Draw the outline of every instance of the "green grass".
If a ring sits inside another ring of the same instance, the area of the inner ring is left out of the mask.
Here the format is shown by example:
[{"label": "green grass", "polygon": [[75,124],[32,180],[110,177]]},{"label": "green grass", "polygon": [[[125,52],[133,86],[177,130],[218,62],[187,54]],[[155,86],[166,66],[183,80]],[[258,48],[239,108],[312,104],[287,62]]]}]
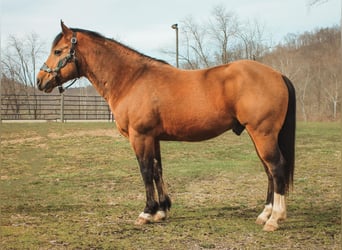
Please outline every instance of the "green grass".
[{"label": "green grass", "polygon": [[144,189],[134,154],[127,140],[119,135],[112,123],[24,123],[20,124],[1,124],[0,216],[0,249],[339,249],[341,242],[341,142],[340,125],[336,123],[299,123],[297,131],[297,153],[294,189],[288,198],[288,218],[275,233],[266,233],[254,221],[263,208],[267,184],[266,176],[258,159],[251,141],[245,132],[239,137],[230,132],[212,140],[199,143],[162,142],[164,174],[173,203],[170,216],[165,222],[147,225],[140,227],[134,225],[134,221],[142,210],[145,202]]}]

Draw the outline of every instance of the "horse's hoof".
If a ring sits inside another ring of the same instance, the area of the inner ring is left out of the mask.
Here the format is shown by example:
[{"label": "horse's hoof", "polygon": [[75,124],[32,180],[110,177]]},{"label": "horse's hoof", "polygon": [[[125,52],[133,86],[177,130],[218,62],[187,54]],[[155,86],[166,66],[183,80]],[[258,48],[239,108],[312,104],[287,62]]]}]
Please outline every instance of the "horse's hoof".
[{"label": "horse's hoof", "polygon": [[270,232],[272,232],[278,229],[280,227],[276,224],[268,223],[266,223],[263,228],[263,231]]},{"label": "horse's hoof", "polygon": [[166,219],[167,216],[165,211],[160,211],[162,210],[158,211],[154,216],[153,214],[153,221],[156,222],[162,221]]},{"label": "horse's hoof", "polygon": [[150,223],[153,218],[152,217],[150,214],[142,212],[137,219],[134,224],[136,225],[140,225],[138,226]]},{"label": "horse's hoof", "polygon": [[135,222],[134,224],[138,226],[150,223],[150,221],[143,218],[138,217],[138,218]]},{"label": "horse's hoof", "polygon": [[262,217],[259,216],[256,220],[255,223],[260,225],[264,225],[266,223],[267,219],[266,217],[266,219]]}]

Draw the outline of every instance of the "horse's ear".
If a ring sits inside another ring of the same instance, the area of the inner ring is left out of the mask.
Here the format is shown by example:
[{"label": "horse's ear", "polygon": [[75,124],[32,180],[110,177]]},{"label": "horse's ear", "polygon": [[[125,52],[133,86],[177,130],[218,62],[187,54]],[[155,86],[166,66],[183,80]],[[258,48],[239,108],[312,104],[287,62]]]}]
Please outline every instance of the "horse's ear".
[{"label": "horse's ear", "polygon": [[62,33],[65,35],[72,34],[72,31],[64,24],[62,20],[61,21],[61,25]]}]

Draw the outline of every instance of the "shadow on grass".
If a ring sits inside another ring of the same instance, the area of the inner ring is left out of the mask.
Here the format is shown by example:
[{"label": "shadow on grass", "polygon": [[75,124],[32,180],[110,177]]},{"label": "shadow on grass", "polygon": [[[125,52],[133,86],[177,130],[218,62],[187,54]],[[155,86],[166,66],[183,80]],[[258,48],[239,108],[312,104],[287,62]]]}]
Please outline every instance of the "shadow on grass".
[{"label": "shadow on grass", "polygon": [[320,229],[325,230],[332,228],[339,231],[341,230],[341,205],[337,203],[335,204],[329,203],[331,204],[319,204],[312,206],[307,205],[303,208],[299,207],[294,207],[290,206],[288,211],[291,211],[289,215],[289,219],[290,223],[288,223],[288,227],[298,230],[313,228],[316,230]]},{"label": "shadow on grass", "polygon": [[[170,221],[174,221],[174,222],[186,220],[194,220],[198,221],[204,218],[215,219],[230,219],[234,218],[250,220],[256,218],[261,209],[258,212],[257,208],[249,208],[245,206],[241,205],[242,206],[226,206],[204,207],[199,207],[191,209],[180,209],[180,211],[176,211],[176,208],[171,215]],[[179,214],[183,212],[183,216]]]}]

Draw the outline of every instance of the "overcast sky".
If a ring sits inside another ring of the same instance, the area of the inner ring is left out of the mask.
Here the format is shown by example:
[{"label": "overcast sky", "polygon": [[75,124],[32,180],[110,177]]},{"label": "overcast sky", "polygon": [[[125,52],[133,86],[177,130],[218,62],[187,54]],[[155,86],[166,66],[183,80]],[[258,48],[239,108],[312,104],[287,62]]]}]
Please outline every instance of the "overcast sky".
[{"label": "overcast sky", "polygon": [[211,16],[212,8],[220,4],[225,6],[227,10],[235,12],[241,20],[256,19],[265,26],[266,32],[271,35],[274,41],[278,41],[289,33],[296,33],[312,30],[319,27],[329,27],[340,23],[341,7],[341,0],[328,0],[324,3],[313,7],[308,7],[308,0],[140,0],[56,0],[52,1],[46,0],[1,0],[1,46],[4,47],[9,34],[21,37],[33,32],[37,33],[47,44],[48,50],[53,39],[60,31],[60,19],[64,21],[67,26],[92,30],[111,38],[115,38],[141,52],[151,56],[167,60],[173,63],[167,55],[163,55],[160,50],[174,50],[175,32],[170,26],[174,23],[179,23],[187,17],[191,16],[197,21],[206,20]]}]

